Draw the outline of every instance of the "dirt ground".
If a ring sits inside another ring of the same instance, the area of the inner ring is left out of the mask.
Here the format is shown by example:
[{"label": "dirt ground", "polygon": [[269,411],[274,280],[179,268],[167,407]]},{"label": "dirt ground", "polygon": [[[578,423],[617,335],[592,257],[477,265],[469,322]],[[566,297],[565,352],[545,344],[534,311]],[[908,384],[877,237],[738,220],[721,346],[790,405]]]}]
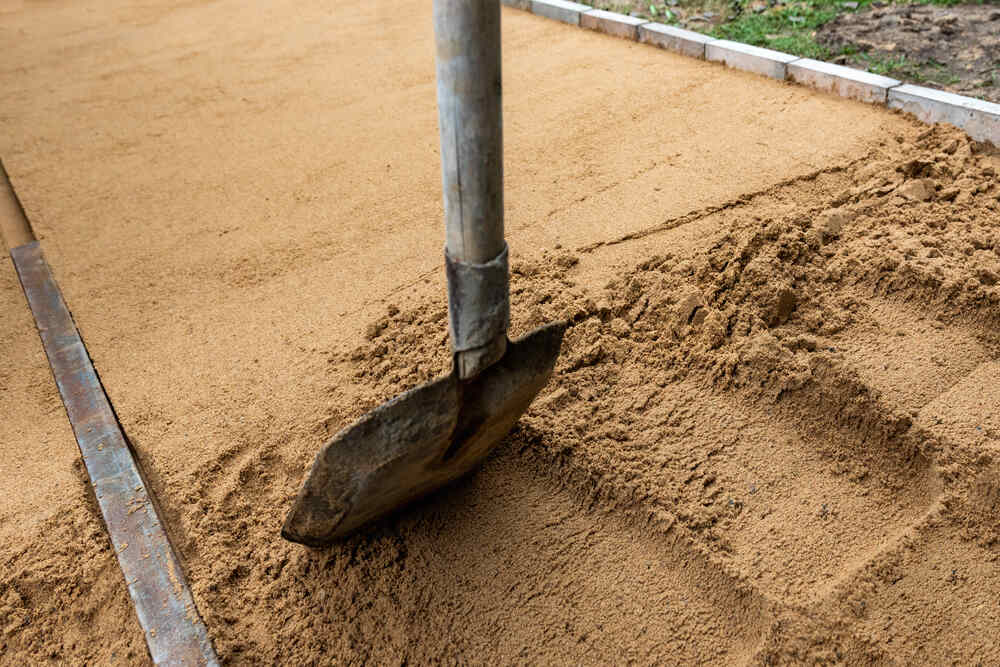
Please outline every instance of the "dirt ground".
[{"label": "dirt ground", "polygon": [[[903,116],[506,10],[504,44],[507,231],[512,251],[514,333],[561,316],[572,322],[554,380],[482,471],[342,545],[318,553],[281,541],[277,530],[322,440],[369,408],[446,368],[447,353],[432,39],[428,4],[272,2],[252,11],[233,1],[136,5],[93,1],[1,4],[0,40],[13,46],[0,68],[0,151],[121,420],[148,472],[218,651],[229,664],[490,662],[855,663],[994,664],[1000,628],[998,354],[998,155],[951,129],[927,129]],[[0,266],[0,342],[13,353],[0,358],[1,663],[144,664],[147,655],[9,262]]]},{"label": "dirt ground", "polygon": [[1000,6],[993,4],[948,6],[904,4],[873,8],[868,11],[843,14],[821,27],[817,34],[817,41],[835,51],[849,49],[857,54],[841,56],[835,61],[864,69],[871,65],[873,59],[892,68],[891,75],[917,83],[995,102],[1000,101]]}]

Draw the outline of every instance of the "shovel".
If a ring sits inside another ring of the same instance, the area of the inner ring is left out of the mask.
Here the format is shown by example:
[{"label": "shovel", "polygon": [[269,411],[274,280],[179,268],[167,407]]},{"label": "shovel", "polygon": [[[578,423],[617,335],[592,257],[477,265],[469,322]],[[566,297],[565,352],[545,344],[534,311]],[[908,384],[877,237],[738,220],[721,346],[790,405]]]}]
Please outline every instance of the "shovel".
[{"label": "shovel", "polygon": [[368,522],[417,499],[462,476],[479,465],[510,430],[548,380],[558,355],[566,324],[549,323],[512,342],[508,339],[509,311],[508,249],[503,232],[500,11],[499,0],[434,0],[439,115],[446,230],[445,260],[449,303],[449,330],[453,353],[452,373],[408,391],[375,409],[331,438],[322,448],[281,530],[285,539],[314,547],[323,547],[354,532]]}]

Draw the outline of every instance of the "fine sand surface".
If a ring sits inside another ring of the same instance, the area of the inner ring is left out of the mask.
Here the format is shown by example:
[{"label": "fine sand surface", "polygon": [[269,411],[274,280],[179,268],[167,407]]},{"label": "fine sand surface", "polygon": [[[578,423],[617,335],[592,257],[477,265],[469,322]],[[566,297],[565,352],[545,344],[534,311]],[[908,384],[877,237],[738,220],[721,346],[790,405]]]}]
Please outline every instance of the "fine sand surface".
[{"label": "fine sand surface", "polygon": [[[558,317],[572,322],[552,384],[480,472],[341,545],[319,552],[282,542],[277,530],[320,444],[364,411],[448,367],[430,3],[424,2],[80,2],[0,3],[0,151],[111,398],[159,498],[202,613],[222,659],[235,664],[522,662],[993,664],[1000,662],[1000,514],[1000,335],[999,155],[950,129],[926,129],[903,116],[504,10],[506,201],[515,334]],[[142,664],[149,660],[9,260],[0,267],[0,539],[0,663]]]}]

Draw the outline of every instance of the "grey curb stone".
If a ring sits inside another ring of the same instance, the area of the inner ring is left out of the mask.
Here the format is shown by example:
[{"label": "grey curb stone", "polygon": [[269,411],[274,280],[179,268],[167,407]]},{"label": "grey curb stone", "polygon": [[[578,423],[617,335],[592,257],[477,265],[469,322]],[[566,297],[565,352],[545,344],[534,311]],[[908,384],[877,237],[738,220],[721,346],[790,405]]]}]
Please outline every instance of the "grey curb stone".
[{"label": "grey curb stone", "polygon": [[538,15],[551,19],[574,25],[580,25],[580,15],[593,9],[588,6],[565,0],[532,0],[531,5],[531,12]]},{"label": "grey curb stone", "polygon": [[979,141],[988,141],[1000,147],[1000,105],[976,99],[919,86],[905,84],[891,89],[888,94],[888,107],[913,114],[920,120],[927,123],[946,122],[963,129],[972,138]]},{"label": "grey curb stone", "polygon": [[795,82],[844,97],[868,103],[886,104],[889,89],[902,84],[898,80],[839,65],[803,58],[788,64],[787,69],[788,78]]},{"label": "grey curb stone", "polygon": [[759,74],[782,80],[786,78],[787,64],[801,59],[784,53],[727,40],[715,40],[706,44],[706,60],[723,62],[729,67]]},{"label": "grey curb stone", "polygon": [[532,0],[501,0],[502,4],[514,8],[527,11],[531,11]]},{"label": "grey curb stone", "polygon": [[646,23],[638,28],[639,34],[639,41],[650,44],[691,57],[705,59],[706,44],[716,40],[703,34],[657,23]]},{"label": "grey curb stone", "polygon": [[646,20],[603,10],[592,10],[580,15],[580,26],[622,38],[637,40],[639,35],[638,30],[640,25],[647,24]]}]

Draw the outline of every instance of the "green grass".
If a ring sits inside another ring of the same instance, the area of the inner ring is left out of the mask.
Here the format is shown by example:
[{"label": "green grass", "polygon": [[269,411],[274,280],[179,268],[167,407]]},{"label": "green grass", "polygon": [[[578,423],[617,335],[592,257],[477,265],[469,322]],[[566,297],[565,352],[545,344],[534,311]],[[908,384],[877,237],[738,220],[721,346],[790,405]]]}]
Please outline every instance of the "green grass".
[{"label": "green grass", "polygon": [[907,58],[903,55],[887,58],[863,52],[851,54],[849,49],[845,49],[846,52],[854,57],[865,65],[867,70],[875,74],[886,76],[890,76],[901,72],[909,67],[910,63]]},{"label": "green grass", "polygon": [[731,3],[731,19],[707,31],[713,36],[778,50],[798,56],[825,59],[831,56],[830,50],[815,41],[815,30],[844,11],[841,1],[829,0],[809,0],[775,7],[760,13],[754,12],[751,3],[746,0],[738,0]]},{"label": "green grass", "polygon": [[670,24],[677,24],[679,16],[668,4],[654,2],[645,7],[645,11],[649,17],[661,23]]}]

